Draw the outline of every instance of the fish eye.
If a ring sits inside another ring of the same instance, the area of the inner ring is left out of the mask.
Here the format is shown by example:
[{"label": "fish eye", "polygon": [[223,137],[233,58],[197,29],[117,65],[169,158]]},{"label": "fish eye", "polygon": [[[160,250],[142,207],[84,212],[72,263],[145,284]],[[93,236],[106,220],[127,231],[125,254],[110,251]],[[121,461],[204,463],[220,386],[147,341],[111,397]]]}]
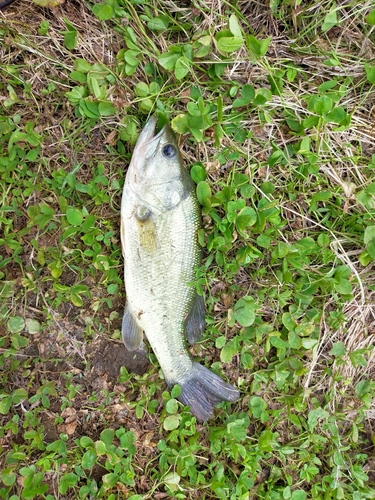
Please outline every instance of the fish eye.
[{"label": "fish eye", "polygon": [[165,144],[162,149],[162,153],[164,157],[168,158],[172,158],[175,157],[177,153],[176,149],[173,145],[169,144]]}]

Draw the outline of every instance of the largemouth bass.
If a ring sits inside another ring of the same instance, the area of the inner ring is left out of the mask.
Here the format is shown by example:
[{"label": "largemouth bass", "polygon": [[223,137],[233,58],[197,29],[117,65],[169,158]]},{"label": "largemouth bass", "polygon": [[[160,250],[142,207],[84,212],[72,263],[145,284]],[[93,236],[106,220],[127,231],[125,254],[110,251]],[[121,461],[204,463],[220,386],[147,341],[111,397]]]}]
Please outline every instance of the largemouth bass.
[{"label": "largemouth bass", "polygon": [[151,117],[138,138],[126,176],[121,205],[121,239],[125,265],[124,272],[127,301],[122,326],[122,335],[125,346],[132,351],[141,345],[145,333],[162,369],[168,386],[179,384],[181,388],[180,401],[191,408],[192,413],[200,420],[205,421],[212,415],[213,407],[221,401],[234,401],[240,396],[237,389],[203,366],[193,361],[188,353],[186,341],[193,343],[199,339],[205,327],[205,311],[203,299],[189,283],[195,280],[195,268],[201,264],[201,251],[196,233],[201,226],[201,215],[193,181],[185,168],[172,130],[167,124],[155,135],[157,117]]}]

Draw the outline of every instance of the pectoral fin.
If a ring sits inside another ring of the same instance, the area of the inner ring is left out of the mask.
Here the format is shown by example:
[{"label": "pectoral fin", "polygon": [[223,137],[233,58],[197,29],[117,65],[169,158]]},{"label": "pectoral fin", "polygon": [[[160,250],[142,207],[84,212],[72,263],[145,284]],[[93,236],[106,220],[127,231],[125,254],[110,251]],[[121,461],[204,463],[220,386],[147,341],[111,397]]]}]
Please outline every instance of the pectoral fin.
[{"label": "pectoral fin", "polygon": [[126,348],[131,351],[135,350],[139,348],[143,340],[143,331],[136,322],[133,317],[131,313],[127,304],[125,308],[122,324],[122,337]]},{"label": "pectoral fin", "polygon": [[205,328],[205,309],[204,300],[202,296],[196,295],[190,312],[187,317],[185,321],[185,332],[186,340],[191,344],[196,343],[201,337],[201,335]]}]

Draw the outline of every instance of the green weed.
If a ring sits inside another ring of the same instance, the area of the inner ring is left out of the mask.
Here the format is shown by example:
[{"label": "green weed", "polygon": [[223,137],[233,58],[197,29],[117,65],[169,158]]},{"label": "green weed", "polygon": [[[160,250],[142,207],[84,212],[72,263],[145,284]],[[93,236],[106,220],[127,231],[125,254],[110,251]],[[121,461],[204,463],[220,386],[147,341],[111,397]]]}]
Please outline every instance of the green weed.
[{"label": "green weed", "polygon": [[[375,90],[375,67],[373,62],[375,13],[373,3],[272,0],[269,4],[241,1],[150,2],[137,0],[108,0],[82,5],[85,15],[66,2],[55,11],[33,7],[33,18],[16,3],[1,17],[0,202],[0,458],[0,499],[100,498],[137,500],[155,498],[330,500],[373,498],[374,476],[372,421],[375,389],[373,363],[375,227],[374,136],[371,124]],[[203,216],[203,228],[198,235],[205,257],[193,284],[205,298],[207,327],[201,342],[191,348],[202,363],[236,383],[242,393],[238,403],[218,405],[214,419],[203,425],[178,400],[179,386],[167,391],[154,355],[150,352],[151,367],[141,376],[124,367],[111,377],[112,360],[101,373],[92,354],[99,338],[117,342],[124,303],[119,221],[121,189],[134,143],[148,116],[154,113],[180,135],[181,150],[195,184]]]}]

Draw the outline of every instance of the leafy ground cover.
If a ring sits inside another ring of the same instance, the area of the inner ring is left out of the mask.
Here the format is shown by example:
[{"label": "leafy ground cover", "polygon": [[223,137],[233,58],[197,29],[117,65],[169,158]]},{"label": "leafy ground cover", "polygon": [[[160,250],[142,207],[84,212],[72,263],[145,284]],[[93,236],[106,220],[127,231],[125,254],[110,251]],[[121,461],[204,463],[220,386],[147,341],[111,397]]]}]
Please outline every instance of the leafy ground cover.
[{"label": "leafy ground cover", "polygon": [[[107,0],[103,3],[72,1],[44,9],[31,2],[18,1],[0,14],[0,184],[0,333],[0,499],[187,499],[374,499],[375,479],[374,429],[375,353],[374,267],[375,253],[375,7],[374,2],[274,0],[263,2],[211,0],[178,1]],[[215,418],[202,426],[176,399],[176,388],[168,392],[152,352],[138,352],[135,360],[122,346],[119,329],[124,305],[123,266],[119,238],[119,215],[122,184],[137,136],[150,113],[157,113],[161,125],[169,120],[180,137],[181,150],[195,183],[205,219],[200,238],[206,257],[195,282],[206,298],[208,327],[201,342],[192,348],[192,354],[240,388],[242,398],[234,405],[221,404]]]}]

